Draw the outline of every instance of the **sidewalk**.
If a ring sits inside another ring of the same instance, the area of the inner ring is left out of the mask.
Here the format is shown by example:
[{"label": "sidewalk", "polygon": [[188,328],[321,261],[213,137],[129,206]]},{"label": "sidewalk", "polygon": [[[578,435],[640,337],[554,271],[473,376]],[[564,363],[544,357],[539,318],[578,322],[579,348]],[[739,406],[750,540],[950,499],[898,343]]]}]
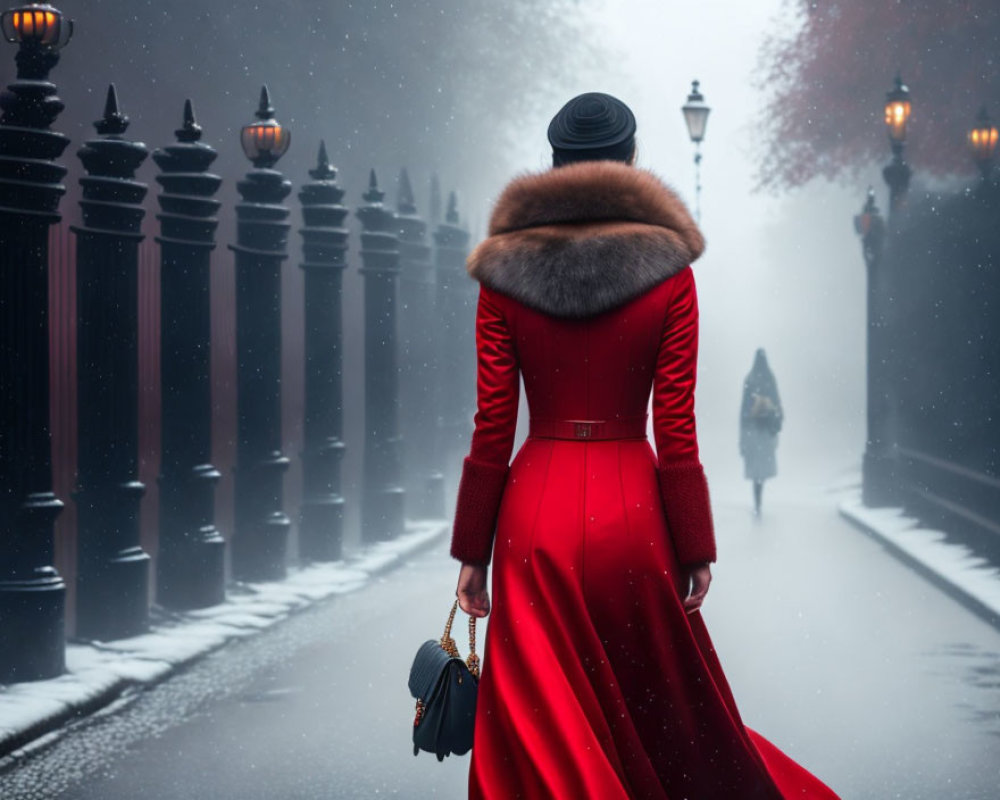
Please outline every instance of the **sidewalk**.
[{"label": "sidewalk", "polygon": [[407,532],[397,540],[378,543],[342,561],[291,570],[285,581],[233,585],[228,588],[225,604],[180,614],[154,609],[154,621],[148,633],[127,639],[66,645],[67,673],[55,679],[0,686],[0,771],[18,761],[20,756],[59,736],[65,723],[108,707],[170,676],[174,672],[234,639],[252,635],[325,598],[354,591],[378,576],[403,564],[406,558],[435,544],[450,528],[445,520],[407,521]]},{"label": "sidewalk", "polygon": [[948,540],[945,532],[923,527],[919,520],[906,516],[901,508],[868,508],[862,505],[860,486],[846,492],[838,508],[841,515],[857,527],[885,546],[888,551],[996,628],[1000,629],[1000,570],[985,559],[976,556],[965,546]]}]

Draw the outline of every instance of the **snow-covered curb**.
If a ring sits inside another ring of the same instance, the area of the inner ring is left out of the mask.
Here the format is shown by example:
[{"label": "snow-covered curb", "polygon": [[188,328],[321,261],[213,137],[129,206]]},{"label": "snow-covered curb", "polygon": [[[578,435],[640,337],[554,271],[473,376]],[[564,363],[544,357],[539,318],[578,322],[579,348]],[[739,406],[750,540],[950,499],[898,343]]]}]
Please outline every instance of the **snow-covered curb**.
[{"label": "snow-covered curb", "polygon": [[882,543],[896,556],[923,574],[944,590],[995,626],[1000,627],[1000,571],[985,559],[975,556],[966,546],[948,541],[944,532],[922,527],[918,520],[905,516],[901,508],[868,508],[862,505],[860,490],[856,488],[839,505],[840,514]]},{"label": "snow-covered curb", "polygon": [[291,570],[284,581],[229,586],[226,602],[214,607],[170,615],[152,625],[148,633],[129,639],[66,645],[67,673],[55,679],[0,686],[0,759],[74,718],[89,714],[112,703],[129,688],[156,683],[180,667],[235,639],[253,634],[324,598],[353,591],[365,585],[372,577],[401,565],[406,557],[436,542],[450,527],[444,520],[407,521],[407,533],[395,540],[374,544],[346,560]]}]

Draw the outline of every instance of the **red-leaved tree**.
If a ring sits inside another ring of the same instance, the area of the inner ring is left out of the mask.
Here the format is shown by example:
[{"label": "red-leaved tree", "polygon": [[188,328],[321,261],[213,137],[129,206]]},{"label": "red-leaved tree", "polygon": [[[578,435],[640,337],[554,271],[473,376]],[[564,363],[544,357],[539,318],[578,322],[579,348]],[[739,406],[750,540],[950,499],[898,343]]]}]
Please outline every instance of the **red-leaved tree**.
[{"label": "red-leaved tree", "polygon": [[997,120],[1000,115],[1000,2],[992,0],[786,0],[785,29],[779,24],[763,45],[757,78],[769,97],[763,113],[759,187],[774,190],[799,186],[816,177],[850,177],[873,162],[887,159],[889,153],[883,119],[885,95],[898,71],[911,91],[913,107],[905,156],[917,172],[939,176],[970,173],[974,170],[966,144],[967,133],[984,103]]}]

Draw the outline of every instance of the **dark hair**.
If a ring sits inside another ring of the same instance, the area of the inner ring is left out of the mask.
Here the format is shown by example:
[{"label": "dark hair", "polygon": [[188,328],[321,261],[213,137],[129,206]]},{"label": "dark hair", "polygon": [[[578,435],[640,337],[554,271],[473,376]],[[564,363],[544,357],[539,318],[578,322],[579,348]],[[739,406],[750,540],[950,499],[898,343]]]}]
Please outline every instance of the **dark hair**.
[{"label": "dark hair", "polygon": [[613,96],[597,92],[590,92],[575,97],[565,104],[553,118],[548,129],[548,138],[553,150],[553,165],[557,167],[575,162],[593,160],[614,160],[626,162],[631,160],[635,152],[635,140],[636,122],[633,114],[627,105]]},{"label": "dark hair", "polygon": [[634,137],[616,145],[604,148],[572,150],[565,150],[553,149],[553,167],[559,167],[567,164],[590,160],[613,160],[629,163],[637,151]]}]

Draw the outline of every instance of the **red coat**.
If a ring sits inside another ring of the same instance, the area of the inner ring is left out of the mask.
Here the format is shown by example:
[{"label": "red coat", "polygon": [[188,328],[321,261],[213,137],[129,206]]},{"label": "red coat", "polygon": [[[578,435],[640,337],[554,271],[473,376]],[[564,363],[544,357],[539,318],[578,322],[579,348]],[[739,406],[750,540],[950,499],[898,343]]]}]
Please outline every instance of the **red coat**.
[{"label": "red coat", "polygon": [[[486,641],[470,778],[470,798],[559,800],[833,798],[832,792],[761,737],[744,727],[700,615],[683,611],[684,566],[714,560],[716,555],[707,487],[699,460],[694,414],[698,313],[691,263],[703,249],[701,236],[682,203],[652,174],[615,162],[585,162],[518,179],[505,190],[491,219],[490,236],[469,258],[469,273],[481,283],[477,316],[478,414],[458,493],[451,554],[464,562],[487,564],[493,554],[493,609]],[[510,465],[522,376],[531,419],[530,435]],[[646,415],[651,392],[655,454],[646,436]]]}]

